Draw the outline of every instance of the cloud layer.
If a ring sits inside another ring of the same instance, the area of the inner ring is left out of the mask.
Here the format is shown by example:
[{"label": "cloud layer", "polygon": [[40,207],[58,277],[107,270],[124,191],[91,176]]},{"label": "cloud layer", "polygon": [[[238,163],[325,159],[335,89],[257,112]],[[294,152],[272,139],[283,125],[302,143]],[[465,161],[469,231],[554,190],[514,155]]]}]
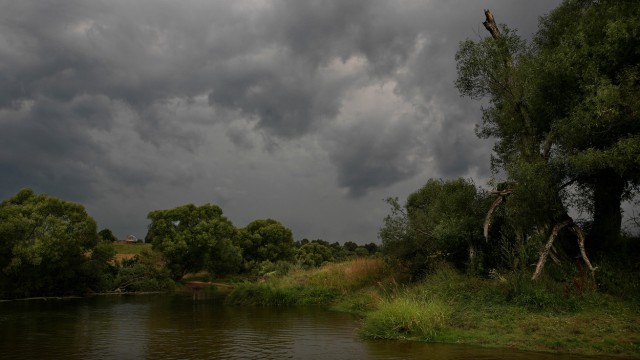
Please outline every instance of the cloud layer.
[{"label": "cloud layer", "polygon": [[559,1],[489,1],[485,4],[454,2],[359,0],[300,1],[296,0],[181,1],[157,0],[150,1],[0,0],[0,179],[0,195],[5,199],[23,186],[85,204],[101,227],[109,227],[122,237],[130,233],[145,236],[147,211],[190,203],[216,202],[239,227],[256,218],[273,217],[293,228],[296,238],[309,237],[337,241],[372,242],[386,210],[382,197],[408,195],[431,177],[488,177],[489,143],[477,139],[472,130],[479,117],[479,104],[460,98],[455,90],[455,51],[460,40],[481,36],[482,7],[491,8],[500,22],[507,22],[526,35],[536,30],[537,18],[552,9]]}]

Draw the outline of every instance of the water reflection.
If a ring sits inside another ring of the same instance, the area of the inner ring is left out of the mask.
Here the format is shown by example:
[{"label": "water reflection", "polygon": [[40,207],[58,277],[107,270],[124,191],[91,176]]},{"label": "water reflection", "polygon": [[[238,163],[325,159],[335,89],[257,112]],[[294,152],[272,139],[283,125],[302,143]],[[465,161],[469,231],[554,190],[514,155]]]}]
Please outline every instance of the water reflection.
[{"label": "water reflection", "polygon": [[[20,301],[0,303],[0,359],[276,359],[502,359],[556,359],[558,356],[459,346],[387,341],[364,341],[357,336],[358,320],[349,314],[328,311],[317,307],[274,308],[224,306],[218,297],[199,294],[195,298],[190,294],[171,295],[98,297],[87,299],[48,301]],[[581,357],[562,356],[561,359],[577,359]]]}]

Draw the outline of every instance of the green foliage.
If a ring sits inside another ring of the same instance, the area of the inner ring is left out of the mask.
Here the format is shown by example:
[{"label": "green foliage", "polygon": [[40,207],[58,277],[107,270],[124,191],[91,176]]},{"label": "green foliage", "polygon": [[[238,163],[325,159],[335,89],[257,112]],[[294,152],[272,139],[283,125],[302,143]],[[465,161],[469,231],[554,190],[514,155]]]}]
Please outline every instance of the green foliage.
[{"label": "green foliage", "polygon": [[153,251],[145,250],[138,255],[135,255],[133,259],[124,261],[117,269],[116,275],[111,286],[111,290],[122,292],[161,291],[169,291],[174,289],[175,284],[171,278],[171,274],[165,266],[164,260],[161,254]]},{"label": "green foliage", "polygon": [[379,234],[382,241],[383,254],[407,267],[412,277],[419,277],[442,260],[450,261],[462,268],[469,262],[470,248],[476,248],[482,241],[482,221],[487,207],[484,195],[478,191],[473,183],[463,179],[445,181],[430,179],[422,188],[409,196],[405,209],[401,208],[396,198],[386,200],[392,207],[392,213],[386,217]]},{"label": "green foliage", "polygon": [[483,110],[482,122],[477,129],[478,136],[496,139],[492,166],[496,172],[504,172],[515,190],[507,203],[506,219],[524,238],[536,232],[548,237],[551,226],[567,218],[568,207],[584,204],[593,217],[588,246],[611,247],[618,240],[621,224],[620,202],[632,194],[640,179],[640,106],[638,100],[640,93],[640,3],[629,1],[567,0],[542,20],[533,43],[526,43],[515,33],[503,26],[501,37],[462,42],[456,57],[458,72],[457,87],[462,95],[477,99],[488,98],[489,106]]},{"label": "green foliage", "polygon": [[264,261],[276,262],[281,260],[284,261],[292,261],[295,254],[295,250],[292,232],[278,221],[271,219],[260,219],[252,222],[244,228],[239,230],[233,241],[242,249],[242,255],[245,262],[249,268]]},{"label": "green foliage", "polygon": [[87,214],[81,205],[65,201],[46,195],[35,195],[31,189],[23,189],[13,197],[0,203],[0,298],[76,294],[91,290],[100,291],[104,273],[108,268],[108,263],[114,255],[114,250],[110,243],[98,240],[95,221]]},{"label": "green foliage", "polygon": [[332,249],[322,244],[313,242],[303,245],[298,251],[296,257],[297,262],[301,266],[306,269],[317,267],[325,263],[333,260]]},{"label": "green foliage", "polygon": [[252,273],[259,276],[280,276],[285,275],[295,266],[290,262],[281,260],[274,262],[269,261],[265,260],[252,268]]},{"label": "green foliage", "polygon": [[217,206],[208,204],[199,207],[189,204],[166,210],[151,211],[148,216],[151,221],[146,239],[153,244],[153,249],[159,251],[165,257],[167,266],[175,280],[182,278],[186,273],[207,270],[216,274],[224,274],[237,272],[241,263],[241,249],[234,244],[232,240],[236,235],[236,229],[230,221],[222,215],[222,209]]},{"label": "green foliage", "polygon": [[118,240],[115,236],[110,229],[104,228],[106,229],[103,229],[98,232],[98,236],[103,240],[111,242]]}]

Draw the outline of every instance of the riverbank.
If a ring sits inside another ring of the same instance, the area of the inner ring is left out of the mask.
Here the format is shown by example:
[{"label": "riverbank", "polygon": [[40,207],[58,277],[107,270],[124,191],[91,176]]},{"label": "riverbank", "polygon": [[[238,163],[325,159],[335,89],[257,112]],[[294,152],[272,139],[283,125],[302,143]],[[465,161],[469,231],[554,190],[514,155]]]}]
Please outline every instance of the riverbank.
[{"label": "riverbank", "polygon": [[491,280],[463,275],[445,266],[419,283],[406,284],[394,269],[387,267],[379,258],[361,258],[347,262],[329,264],[321,268],[307,271],[297,270],[283,277],[273,277],[261,282],[241,283],[226,297],[229,304],[278,305],[318,304],[358,314],[363,318],[360,334],[369,338],[396,339],[430,342],[464,344],[525,350],[588,355],[604,355],[634,357],[640,356],[640,307],[637,301],[618,298],[586,289],[579,289],[543,281],[535,283],[522,276],[496,274]]}]

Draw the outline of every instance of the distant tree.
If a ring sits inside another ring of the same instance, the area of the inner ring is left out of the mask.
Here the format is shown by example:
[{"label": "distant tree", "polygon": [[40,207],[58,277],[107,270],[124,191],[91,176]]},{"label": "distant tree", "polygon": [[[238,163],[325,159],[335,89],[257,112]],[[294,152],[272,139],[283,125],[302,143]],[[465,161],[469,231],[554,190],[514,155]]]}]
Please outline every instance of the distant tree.
[{"label": "distant tree", "polygon": [[309,268],[317,267],[325,263],[333,260],[332,249],[322,244],[313,242],[304,245],[299,249],[296,257],[299,264],[303,267],[308,269]]},{"label": "distant tree", "polygon": [[278,261],[289,261],[293,260],[295,253],[294,243],[291,230],[287,228],[278,221],[271,219],[261,219],[253,221],[244,228],[239,230],[235,238],[235,242],[242,250],[243,257],[246,263],[251,264],[258,264],[264,261],[269,261],[274,263]]},{"label": "distant tree", "polygon": [[104,273],[114,254],[113,246],[108,242],[99,242],[95,222],[86,212],[83,206],[43,194],[37,195],[30,189],[23,189],[11,198],[0,203],[0,297],[16,297],[75,294],[89,290],[100,291]]},{"label": "distant tree", "polygon": [[98,232],[98,236],[103,240],[113,242],[118,240],[113,234],[111,230],[107,228],[103,229]]},{"label": "distant tree", "polygon": [[369,255],[369,252],[367,248],[363,246],[358,246],[355,250],[354,252],[356,256],[360,256],[360,257]]},{"label": "distant tree", "polygon": [[348,241],[344,243],[344,247],[347,251],[352,252],[353,252],[358,248],[358,244],[355,243],[351,241]]},{"label": "distant tree", "polygon": [[372,255],[377,253],[379,249],[378,245],[376,243],[370,242],[372,243],[365,244],[364,246],[368,251],[368,253]]},{"label": "distant tree", "polygon": [[305,238],[299,241],[296,241],[295,244],[296,248],[300,248],[300,247],[309,243],[310,241],[307,239]]},{"label": "distant tree", "polygon": [[186,273],[208,270],[216,274],[237,272],[241,263],[241,249],[233,244],[232,240],[236,235],[236,229],[230,221],[222,215],[222,209],[216,205],[208,204],[198,207],[192,204],[188,204],[173,209],[152,211],[147,215],[151,221],[146,239],[152,243],[153,249],[163,254],[174,279],[181,279]]}]

